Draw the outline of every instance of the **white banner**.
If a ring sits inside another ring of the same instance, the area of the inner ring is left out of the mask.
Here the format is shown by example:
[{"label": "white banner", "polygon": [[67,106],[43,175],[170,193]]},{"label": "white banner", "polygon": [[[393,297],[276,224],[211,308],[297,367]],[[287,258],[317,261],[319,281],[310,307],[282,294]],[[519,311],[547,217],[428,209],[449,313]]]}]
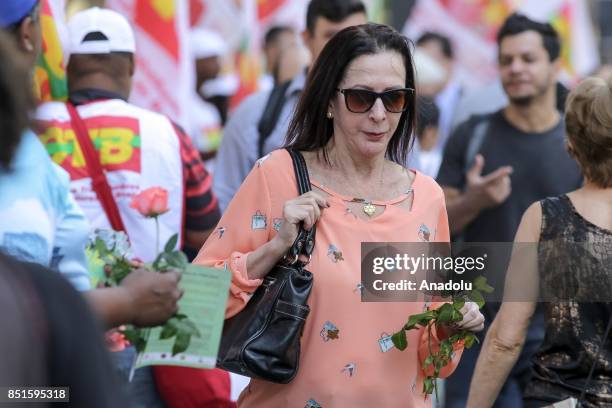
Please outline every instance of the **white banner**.
[{"label": "white banner", "polygon": [[178,123],[185,124],[188,112],[187,108],[194,86],[194,69],[188,47],[189,11],[188,2],[181,0],[152,1],[146,0],[106,0],[107,6],[126,16],[134,29],[136,40],[136,69],[129,101],[141,107],[165,114]]},{"label": "white banner", "polygon": [[415,41],[424,31],[435,31],[447,35],[453,43],[457,61],[455,74],[467,89],[473,88],[492,81],[497,77],[497,48],[495,37],[498,29],[508,15],[516,10],[535,20],[552,22],[562,38],[562,52],[561,56],[565,80],[572,81],[589,74],[599,65],[599,58],[596,41],[588,10],[588,3],[584,0],[513,0],[490,2],[476,2],[465,0],[417,0],[417,3],[403,30],[404,34]]}]

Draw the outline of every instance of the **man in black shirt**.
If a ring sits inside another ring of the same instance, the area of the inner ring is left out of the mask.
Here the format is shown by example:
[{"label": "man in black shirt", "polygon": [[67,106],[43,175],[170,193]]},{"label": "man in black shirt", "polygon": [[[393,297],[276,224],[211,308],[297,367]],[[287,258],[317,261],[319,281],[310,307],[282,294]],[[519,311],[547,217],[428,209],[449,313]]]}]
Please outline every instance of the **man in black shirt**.
[{"label": "man in black shirt", "polygon": [[[512,242],[523,213],[530,204],[546,197],[563,194],[580,187],[581,177],[578,167],[565,150],[564,127],[560,112],[556,108],[555,88],[560,64],[560,41],[558,35],[550,25],[533,21],[522,15],[514,14],[506,20],[497,37],[499,52],[498,58],[501,81],[510,103],[501,110],[487,115],[474,116],[459,126],[448,141],[437,180],[445,192],[451,233],[469,242]],[[522,390],[529,378],[530,370],[529,358],[542,340],[541,318],[535,316],[523,352],[496,403],[498,407],[522,407]],[[457,370],[447,383],[446,408],[464,407],[473,370],[480,347],[474,347],[464,353]],[[486,305],[485,315],[490,323],[496,312],[496,305]]]}]

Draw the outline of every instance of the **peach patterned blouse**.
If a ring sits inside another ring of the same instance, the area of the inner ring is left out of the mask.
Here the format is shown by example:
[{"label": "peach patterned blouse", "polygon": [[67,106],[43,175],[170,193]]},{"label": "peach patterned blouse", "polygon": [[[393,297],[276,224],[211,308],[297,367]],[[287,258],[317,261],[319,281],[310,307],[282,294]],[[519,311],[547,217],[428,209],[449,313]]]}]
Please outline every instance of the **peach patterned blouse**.
[{"label": "peach patterned blouse", "polygon": [[[360,242],[415,242],[426,240],[448,242],[449,230],[443,194],[438,185],[429,177],[417,172],[412,187],[413,203],[410,211],[390,204],[401,200],[374,203],[381,205],[389,204],[381,214],[369,220],[360,219],[346,209],[344,198],[328,190],[330,207],[324,210],[317,225],[315,249],[307,269],[313,273],[314,285],[309,300],[311,311],[307,319],[302,339],[299,372],[293,381],[285,385],[253,379],[238,400],[240,407],[414,407],[430,407],[432,401],[422,395],[423,372],[420,364],[428,356],[427,333],[424,329],[408,331],[408,348],[402,352],[394,348],[386,337],[401,327],[410,315],[425,310],[425,302],[361,303]],[[246,268],[249,253],[271,239],[281,225],[283,204],[298,195],[291,157],[286,150],[277,150],[259,160],[227,208],[216,229],[204,245],[194,262],[202,265],[222,267],[227,263],[233,274],[226,316],[231,317],[242,309],[262,280],[249,280]],[[455,368],[463,349],[457,348],[453,362],[443,370],[442,376],[448,376]],[[434,332],[433,345],[438,344]],[[313,185],[320,186],[315,179]]]}]

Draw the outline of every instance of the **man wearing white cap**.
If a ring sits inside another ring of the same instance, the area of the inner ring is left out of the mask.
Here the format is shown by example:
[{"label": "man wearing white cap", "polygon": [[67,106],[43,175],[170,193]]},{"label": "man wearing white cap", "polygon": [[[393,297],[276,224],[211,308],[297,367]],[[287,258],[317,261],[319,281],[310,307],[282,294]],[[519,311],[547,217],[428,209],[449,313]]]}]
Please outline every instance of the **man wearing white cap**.
[{"label": "man wearing white cap", "polygon": [[78,193],[76,198],[94,226],[99,228],[110,227],[112,214],[106,214],[91,186],[91,172],[82,159],[82,148],[75,135],[75,117],[71,116],[68,107],[77,106],[76,112],[83,121],[98,151],[127,233],[131,238],[135,256],[145,261],[154,259],[156,254],[150,238],[155,235],[155,224],[144,220],[129,207],[131,199],[139,191],[152,186],[160,186],[169,191],[170,212],[161,217],[161,243],[177,231],[186,248],[199,249],[218,220],[216,200],[209,187],[210,180],[197,152],[186,135],[165,116],[127,103],[135,67],[134,54],[136,48],[133,32],[127,20],[119,14],[109,9],[92,8],[75,14],[68,24],[70,43],[68,49],[70,55],[67,67],[69,104],[54,102],[43,105],[38,112],[38,117],[46,126],[46,132],[41,137],[53,159],[71,174],[71,188]]},{"label": "man wearing white cap", "polygon": [[207,170],[211,170],[211,161],[214,157],[221,141],[222,131],[222,123],[220,113],[214,105],[204,100],[203,89],[205,83],[217,77],[220,71],[220,57],[226,53],[227,49],[224,41],[219,35],[211,31],[198,28],[191,31],[190,36],[190,46],[193,58],[196,77],[196,85],[189,108],[189,122],[187,126],[187,131],[193,142],[200,152],[202,159],[207,161]]},{"label": "man wearing white cap", "polygon": [[[169,211],[159,218],[159,242],[165,242],[177,231],[184,247],[199,249],[218,220],[216,200],[210,189],[210,179],[188,137],[165,116],[132,105],[127,102],[130,93],[135,64],[134,55],[136,47],[132,29],[125,18],[112,10],[93,8],[75,14],[68,24],[70,56],[67,67],[69,98],[68,103],[50,102],[40,107],[36,115],[46,129],[40,137],[54,161],[70,174],[70,185],[76,199],[94,228],[124,230],[130,239],[134,256],[146,262],[154,260],[157,254],[155,244],[156,224],[145,218],[129,206],[133,197],[142,190],[152,187],[161,187],[168,191]],[[150,369],[138,369],[128,389],[134,406],[150,407],[163,406],[156,393]],[[133,360],[133,349],[129,349],[119,356],[118,362],[126,375]]]}]

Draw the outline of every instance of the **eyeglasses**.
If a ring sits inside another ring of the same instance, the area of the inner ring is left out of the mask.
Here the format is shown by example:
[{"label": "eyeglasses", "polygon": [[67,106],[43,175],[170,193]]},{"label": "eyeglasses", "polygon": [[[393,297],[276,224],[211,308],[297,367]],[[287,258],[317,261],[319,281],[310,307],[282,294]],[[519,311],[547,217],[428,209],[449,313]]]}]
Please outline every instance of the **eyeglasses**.
[{"label": "eyeglasses", "polygon": [[345,96],[344,97],[346,106],[349,111],[355,113],[364,113],[370,110],[373,106],[378,98],[380,98],[386,110],[391,113],[399,113],[403,112],[407,109],[410,95],[414,94],[415,89],[409,88],[404,88],[394,89],[378,93],[370,90],[351,88],[346,89],[336,89]]}]

